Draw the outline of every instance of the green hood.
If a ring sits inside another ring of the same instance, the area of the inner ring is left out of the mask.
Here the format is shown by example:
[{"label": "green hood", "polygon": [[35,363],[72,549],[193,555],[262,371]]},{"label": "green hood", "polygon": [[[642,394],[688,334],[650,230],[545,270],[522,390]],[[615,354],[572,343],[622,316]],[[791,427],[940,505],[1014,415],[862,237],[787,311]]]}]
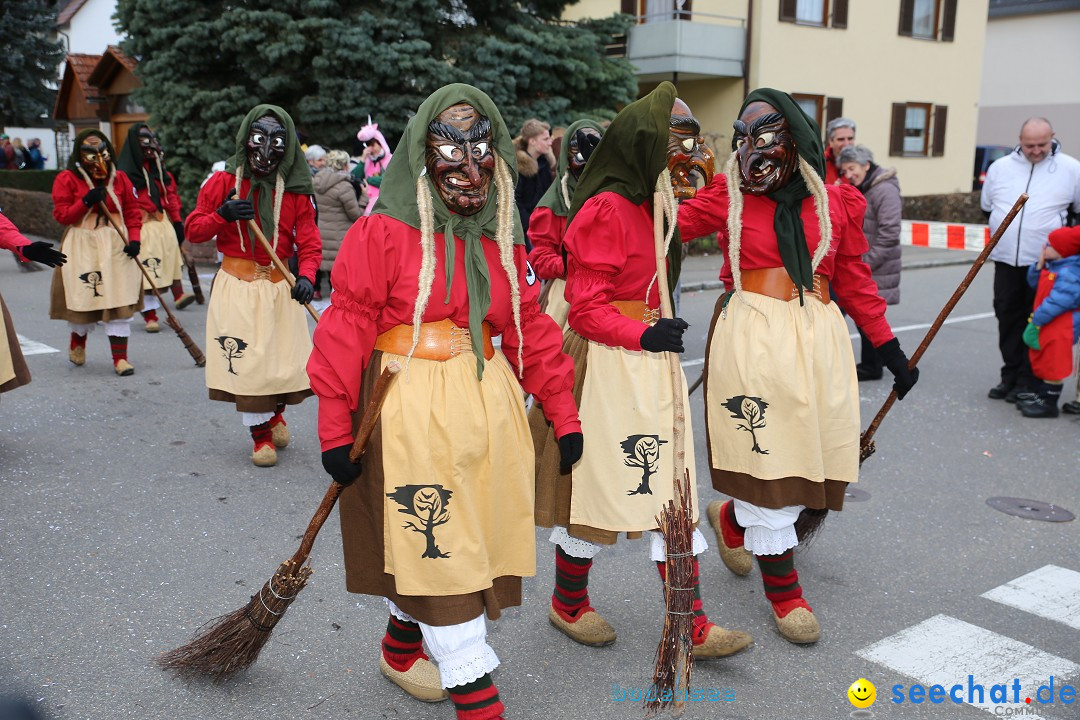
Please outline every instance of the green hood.
[{"label": "green hood", "polygon": [[[373,213],[390,216],[416,229],[420,229],[420,216],[417,200],[417,179],[426,174],[425,157],[429,124],[445,109],[459,103],[467,103],[491,121],[493,149],[506,165],[515,184],[517,180],[516,157],[511,135],[498,109],[486,93],[468,84],[450,84],[434,92],[419,107],[415,116],[410,121],[384,172]],[[478,377],[482,377],[484,363],[481,325],[491,304],[490,287],[490,273],[481,244],[484,236],[493,241],[497,228],[497,188],[493,179],[487,202],[476,215],[466,216],[452,212],[442,201],[432,180],[428,176],[427,181],[433,202],[434,233],[444,233],[446,257],[445,273],[447,292],[444,302],[448,302],[452,282],[456,247],[453,239],[455,235],[465,242],[465,265],[469,302],[469,326],[477,362]],[[515,206],[513,235],[515,244],[524,244],[524,237]]]},{"label": "green hood", "polygon": [[568,174],[570,142],[579,129],[590,128],[597,130],[603,136],[604,130],[597,121],[583,119],[572,123],[567,129],[563,137],[558,158],[555,179],[538,203],[537,207],[546,207],[551,209],[556,216],[565,217],[569,214],[570,208],[564,201],[561,189],[563,178],[567,176],[567,193],[572,202],[579,179]]}]

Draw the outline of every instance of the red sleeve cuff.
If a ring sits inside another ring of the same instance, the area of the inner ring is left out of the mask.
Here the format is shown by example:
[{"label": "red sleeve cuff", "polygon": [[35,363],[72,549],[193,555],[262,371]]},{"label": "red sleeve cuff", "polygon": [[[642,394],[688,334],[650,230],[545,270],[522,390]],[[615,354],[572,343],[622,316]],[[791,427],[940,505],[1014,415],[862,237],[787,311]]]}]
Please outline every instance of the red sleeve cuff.
[{"label": "red sleeve cuff", "polygon": [[324,451],[353,442],[352,431],[352,414],[347,401],[341,398],[329,397],[319,397],[318,428],[321,450]]}]

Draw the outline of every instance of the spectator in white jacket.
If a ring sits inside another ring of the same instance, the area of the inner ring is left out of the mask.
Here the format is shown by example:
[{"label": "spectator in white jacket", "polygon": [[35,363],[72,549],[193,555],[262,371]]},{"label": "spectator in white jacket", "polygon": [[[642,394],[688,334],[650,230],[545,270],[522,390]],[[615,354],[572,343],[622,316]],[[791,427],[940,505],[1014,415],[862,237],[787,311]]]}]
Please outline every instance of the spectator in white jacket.
[{"label": "spectator in white jacket", "polygon": [[1021,193],[1028,193],[1029,199],[1002,237],[990,257],[995,263],[994,290],[994,309],[998,322],[999,346],[1003,361],[1000,383],[989,390],[989,398],[1016,402],[1018,393],[1030,391],[1034,384],[1027,349],[1021,338],[1034,302],[1034,291],[1026,281],[1027,266],[1037,261],[1050,232],[1065,225],[1068,212],[1080,212],[1080,161],[1061,152],[1050,122],[1044,118],[1030,118],[1023,124],[1015,151],[993,163],[988,170],[981,196],[981,207],[989,216],[990,229],[995,232]]}]

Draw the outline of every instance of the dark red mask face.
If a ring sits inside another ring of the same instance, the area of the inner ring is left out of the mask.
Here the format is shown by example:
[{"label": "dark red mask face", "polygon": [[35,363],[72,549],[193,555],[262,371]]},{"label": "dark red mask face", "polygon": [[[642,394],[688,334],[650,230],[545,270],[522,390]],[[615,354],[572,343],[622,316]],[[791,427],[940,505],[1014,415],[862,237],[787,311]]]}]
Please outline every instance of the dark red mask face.
[{"label": "dark red mask face", "polygon": [[492,133],[490,119],[479,114],[471,105],[463,103],[446,108],[428,127],[425,162],[427,172],[434,183],[442,200],[450,210],[463,215],[472,215],[484,207],[488,199],[495,166],[495,155],[492,145]]},{"label": "dark red mask face", "polygon": [[587,162],[587,157],[582,154],[578,135],[583,135],[587,138],[591,138],[595,140],[591,145],[594,149],[602,134],[593,128],[586,127],[577,131],[574,137],[570,139],[568,146],[568,170],[575,179],[579,178],[585,167]]},{"label": "dark red mask face", "polygon": [[676,99],[670,119],[670,132],[667,153],[669,170],[671,174],[674,193],[677,198],[691,198],[695,196],[698,187],[706,185],[712,180],[715,169],[715,156],[711,149],[706,146],[700,132],[700,124],[683,101]]},{"label": "dark red mask face", "polygon": [[144,127],[139,129],[138,138],[139,146],[145,163],[154,164],[158,158],[163,155],[161,146],[155,134],[148,127]]},{"label": "dark red mask face", "polygon": [[741,175],[740,185],[744,193],[754,195],[765,195],[776,191],[788,184],[797,165],[798,156],[793,135],[786,118],[768,103],[755,102],[748,105],[734,125],[734,137]]},{"label": "dark red mask face", "polygon": [[112,161],[108,148],[100,138],[90,134],[84,140],[79,149],[79,163],[93,180],[100,181],[107,179]]},{"label": "dark red mask face", "polygon": [[258,177],[264,177],[275,173],[284,155],[286,146],[286,129],[277,118],[268,115],[255,120],[250,126],[247,147],[248,161],[254,175]]}]

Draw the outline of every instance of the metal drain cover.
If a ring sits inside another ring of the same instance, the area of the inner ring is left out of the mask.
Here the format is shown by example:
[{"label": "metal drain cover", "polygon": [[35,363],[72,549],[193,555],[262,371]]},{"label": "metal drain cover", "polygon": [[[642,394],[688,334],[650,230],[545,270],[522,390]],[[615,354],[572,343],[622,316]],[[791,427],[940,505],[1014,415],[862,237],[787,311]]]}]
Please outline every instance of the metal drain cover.
[{"label": "metal drain cover", "polygon": [[857,488],[853,488],[849,486],[849,487],[845,489],[845,500],[855,502],[861,502],[869,500],[870,496],[868,492]]},{"label": "metal drain cover", "polygon": [[1066,522],[1075,519],[1075,515],[1070,511],[1055,505],[1036,500],[1007,497],[992,497],[985,500],[990,507],[1007,514],[1028,519],[1051,522]]}]

